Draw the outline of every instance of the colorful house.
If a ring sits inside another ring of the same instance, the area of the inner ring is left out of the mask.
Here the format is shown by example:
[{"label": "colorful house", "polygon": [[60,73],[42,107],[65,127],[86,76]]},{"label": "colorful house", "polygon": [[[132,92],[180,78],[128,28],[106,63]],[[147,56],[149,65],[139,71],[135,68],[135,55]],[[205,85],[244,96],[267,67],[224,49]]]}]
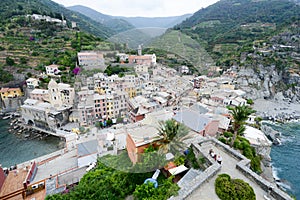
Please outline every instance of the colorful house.
[{"label": "colorful house", "polygon": [[138,162],[142,153],[144,153],[144,149],[148,147],[152,144],[155,145],[158,141],[162,139],[162,138],[159,134],[157,128],[154,127],[149,125],[145,125],[143,126],[139,126],[139,127],[127,130],[128,134],[127,135],[126,142],[128,155],[132,162],[134,164]]},{"label": "colorful house", "polygon": [[2,88],[0,91],[0,95],[2,100],[8,99],[9,98],[13,98],[17,97],[22,96],[22,93],[20,88]]}]

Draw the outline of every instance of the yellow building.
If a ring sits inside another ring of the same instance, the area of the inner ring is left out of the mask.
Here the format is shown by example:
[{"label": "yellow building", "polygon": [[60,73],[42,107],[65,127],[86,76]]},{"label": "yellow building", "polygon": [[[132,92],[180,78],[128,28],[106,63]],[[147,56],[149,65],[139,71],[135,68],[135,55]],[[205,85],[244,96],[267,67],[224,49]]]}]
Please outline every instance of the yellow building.
[{"label": "yellow building", "polygon": [[13,98],[17,97],[22,96],[22,93],[20,88],[2,88],[0,91],[0,95],[2,100],[8,99],[9,98]]},{"label": "yellow building", "polygon": [[137,91],[135,87],[126,87],[125,90],[128,94],[129,98],[135,98],[133,97],[137,96]]},{"label": "yellow building", "polygon": [[110,119],[114,117],[114,109],[113,96],[108,95],[106,98],[107,98],[106,101],[106,112],[109,119],[110,117]]}]

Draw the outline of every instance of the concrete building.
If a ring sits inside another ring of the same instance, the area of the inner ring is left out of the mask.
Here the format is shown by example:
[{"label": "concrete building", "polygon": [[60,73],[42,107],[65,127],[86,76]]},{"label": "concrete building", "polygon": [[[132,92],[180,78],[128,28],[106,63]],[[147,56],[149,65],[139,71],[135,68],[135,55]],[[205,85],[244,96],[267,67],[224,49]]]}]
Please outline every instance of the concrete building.
[{"label": "concrete building", "polygon": [[35,90],[31,91],[29,95],[31,99],[42,101],[46,101],[49,102],[49,95],[48,90],[42,89],[33,89]]},{"label": "concrete building", "polygon": [[4,100],[10,98],[15,98],[23,95],[20,88],[1,88],[0,93],[1,99]]},{"label": "concrete building", "polygon": [[47,130],[51,130],[53,131],[58,128],[68,123],[70,108],[62,108],[59,110],[55,110],[50,103],[47,103],[36,100],[31,99],[27,99],[21,107],[21,111],[22,119],[24,120],[25,124],[31,125]]},{"label": "concrete building", "polygon": [[59,75],[60,70],[58,69],[59,67],[58,65],[52,64],[53,65],[45,66],[46,72],[47,75],[50,76],[55,76]]},{"label": "concrete building", "polygon": [[178,122],[183,124],[192,130],[204,136],[208,135],[210,136],[214,136],[217,134],[219,126],[219,121],[214,119],[211,117],[206,115],[200,114],[197,112],[193,111],[189,109],[184,109],[186,110],[178,111],[176,115],[172,118]]},{"label": "concrete building", "polygon": [[92,140],[86,142],[77,144],[77,149],[78,167],[80,168],[86,166],[90,165],[89,164],[97,161],[98,147],[98,140]]},{"label": "concrete building", "polygon": [[27,88],[30,89],[34,89],[39,86],[39,80],[35,78],[28,78],[26,81]]},{"label": "concrete building", "polygon": [[70,106],[73,106],[74,102],[75,94],[74,88],[71,88],[69,84],[60,83],[56,84],[58,83],[52,79],[51,79],[48,85],[49,101],[52,106],[53,104],[53,107],[58,108]]},{"label": "concrete building", "polygon": [[84,52],[78,52],[78,64],[83,67],[83,68],[87,70],[98,69],[105,70],[105,61],[102,53],[95,51],[86,51]]},{"label": "concrete building", "polygon": [[119,53],[115,55],[118,57],[119,57],[120,62],[123,63],[129,60],[127,59],[129,58],[128,54],[123,53]]},{"label": "concrete building", "polygon": [[52,78],[48,85],[48,90],[36,89],[32,91],[30,95],[33,99],[27,99],[21,107],[22,118],[26,124],[33,125],[40,128],[53,131],[58,128],[68,123],[69,121],[69,117],[71,110],[73,106],[75,93],[73,88],[70,87],[70,85],[61,83],[57,84]]},{"label": "concrete building", "polygon": [[145,65],[152,66],[156,65],[156,55],[154,54],[150,55],[152,54],[147,54],[143,55],[130,55],[128,58],[129,65],[130,64]]},{"label": "concrete building", "polygon": [[126,146],[128,154],[129,157],[134,164],[138,162],[141,154],[144,153],[144,149],[150,146],[150,144],[156,145],[154,144],[163,138],[158,134],[158,132],[157,128],[147,125],[143,125],[145,126],[141,126],[131,129],[127,129],[128,134],[127,137],[126,142]]},{"label": "concrete building", "polygon": [[145,65],[136,65],[134,68],[136,73],[139,74],[149,73],[148,72],[148,70],[149,66]]}]

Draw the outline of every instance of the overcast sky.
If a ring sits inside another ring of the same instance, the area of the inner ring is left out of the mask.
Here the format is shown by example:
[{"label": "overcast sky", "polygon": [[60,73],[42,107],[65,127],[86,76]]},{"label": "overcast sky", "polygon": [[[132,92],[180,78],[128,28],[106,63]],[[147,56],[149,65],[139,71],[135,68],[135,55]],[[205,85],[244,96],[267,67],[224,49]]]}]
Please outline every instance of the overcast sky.
[{"label": "overcast sky", "polygon": [[176,16],[185,14],[189,13],[193,13],[197,11],[203,7],[206,7],[218,1],[219,0],[52,0],[65,6],[79,5],[83,5],[91,8],[96,10],[101,13],[110,15],[115,16],[134,16],[157,17]]}]

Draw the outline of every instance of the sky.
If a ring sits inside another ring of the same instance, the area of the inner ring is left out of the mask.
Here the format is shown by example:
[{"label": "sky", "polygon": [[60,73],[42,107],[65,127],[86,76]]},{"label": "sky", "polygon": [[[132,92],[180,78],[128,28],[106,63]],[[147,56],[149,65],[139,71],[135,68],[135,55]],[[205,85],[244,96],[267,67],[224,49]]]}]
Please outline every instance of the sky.
[{"label": "sky", "polygon": [[191,14],[218,1],[219,0],[52,0],[55,2],[63,5],[67,7],[75,5],[81,5],[89,7],[100,12],[104,14],[115,16],[119,16],[134,17],[138,16],[149,17],[156,17],[177,16],[185,14]]}]

